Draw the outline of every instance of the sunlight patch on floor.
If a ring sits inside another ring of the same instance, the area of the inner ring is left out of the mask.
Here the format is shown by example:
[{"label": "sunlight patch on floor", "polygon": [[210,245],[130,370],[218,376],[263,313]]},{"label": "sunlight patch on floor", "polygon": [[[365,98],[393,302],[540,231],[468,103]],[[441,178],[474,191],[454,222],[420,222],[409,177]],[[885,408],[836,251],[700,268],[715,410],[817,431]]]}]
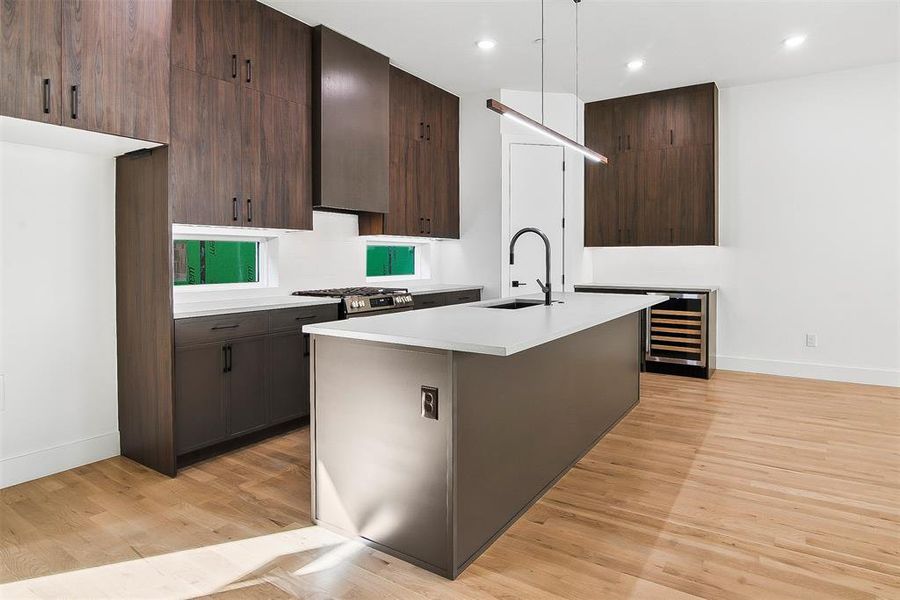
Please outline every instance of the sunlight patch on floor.
[{"label": "sunlight patch on floor", "polygon": [[167,554],[8,583],[0,585],[0,598],[191,598],[216,592],[226,588],[233,583],[283,557],[330,547],[324,555],[311,559],[309,564],[295,572],[299,576],[320,572],[334,567],[363,547],[361,544],[317,526],[309,527]]}]

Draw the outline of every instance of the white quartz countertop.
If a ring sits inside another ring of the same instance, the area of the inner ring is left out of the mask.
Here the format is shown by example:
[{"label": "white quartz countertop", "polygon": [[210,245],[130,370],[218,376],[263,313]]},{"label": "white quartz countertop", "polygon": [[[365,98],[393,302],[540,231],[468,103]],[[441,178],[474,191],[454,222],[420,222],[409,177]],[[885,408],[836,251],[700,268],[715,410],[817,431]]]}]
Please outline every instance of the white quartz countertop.
[{"label": "white quartz countertop", "polygon": [[175,303],[173,307],[173,313],[175,319],[258,311],[313,305],[336,304],[339,299],[316,297],[284,295],[282,296],[187,302]]},{"label": "white quartz countertop", "polygon": [[[561,293],[553,295],[553,299],[560,302],[548,307],[541,305],[518,309],[492,309],[487,306],[508,302],[511,298],[361,318],[303,326],[303,332],[312,334],[404,345],[501,356],[507,356],[594,327],[667,300],[667,296]],[[533,294],[517,298],[543,299],[543,294]]]},{"label": "white quartz countertop", "polygon": [[574,284],[578,288],[595,288],[618,289],[630,289],[679,292],[710,292],[719,290],[717,285],[675,285],[667,284],[663,285],[651,284],[606,283],[595,283]]},{"label": "white quartz countertop", "polygon": [[[279,296],[255,297],[236,299],[201,301],[174,302],[173,313],[175,319],[217,315],[264,310],[271,310],[309,305],[336,304],[340,299],[317,297],[283,295]],[[420,294],[448,292],[477,289],[483,289],[482,285],[446,284],[428,284],[407,286],[401,282],[396,285],[387,284],[383,287],[405,287],[414,295]],[[362,284],[373,286],[375,284]]]}]

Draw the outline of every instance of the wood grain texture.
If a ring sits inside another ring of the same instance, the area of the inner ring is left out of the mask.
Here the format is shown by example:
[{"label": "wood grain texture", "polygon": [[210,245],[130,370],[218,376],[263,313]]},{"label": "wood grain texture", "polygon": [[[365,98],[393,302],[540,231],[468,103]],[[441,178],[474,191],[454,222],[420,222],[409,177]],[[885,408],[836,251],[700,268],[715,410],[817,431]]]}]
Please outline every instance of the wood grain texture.
[{"label": "wood grain texture", "polygon": [[169,86],[171,3],[167,0],[148,2],[140,0],[91,0],[62,2],[62,72],[63,124],[72,127],[164,143],[169,142]]},{"label": "wood grain texture", "polygon": [[172,261],[171,222],[167,197],[168,148],[164,147],[141,154],[116,159],[116,244],[117,362],[119,426],[122,454],[167,474],[175,475],[172,404],[173,390]]},{"label": "wood grain texture", "polygon": [[[2,79],[2,93],[0,97],[0,114],[7,116],[51,123],[60,125],[62,116],[61,109],[62,90],[61,75],[61,3],[57,0],[3,0],[0,6],[0,23],[2,27],[2,45],[0,49],[0,75]],[[45,80],[49,80],[49,98],[45,108]]]},{"label": "wood grain texture", "polygon": [[[174,222],[188,224],[223,225],[239,225],[243,223],[245,209],[241,192],[241,134],[240,87],[222,80],[179,68],[172,67],[172,110],[170,194]],[[233,205],[237,199],[237,211]]]},{"label": "wood grain texture", "polygon": [[382,217],[375,213],[364,213],[360,219],[360,235],[384,234],[444,238],[459,238],[459,98],[392,66],[390,70],[390,116],[389,204],[387,213]]},{"label": "wood grain texture", "polygon": [[[234,577],[215,584],[222,598],[570,598],[694,598],[747,600],[793,598],[886,600],[900,595],[900,393],[897,389],[719,371],[711,381],[642,374],[641,403],[456,581],[449,581],[367,548],[347,544],[285,554],[248,570],[246,561],[229,562]],[[308,526],[309,447],[306,429],[183,469],[178,478],[168,479],[122,458],[114,458],[0,491],[0,581],[8,582],[271,534]],[[109,596],[106,579],[83,572],[83,578],[44,580],[57,597]],[[154,576],[172,581],[199,580],[223,559],[217,553],[168,562],[178,568]]]},{"label": "wood grain texture", "polygon": [[239,30],[240,4],[235,0],[173,0],[172,11],[172,65],[236,84],[240,76],[242,52]]},{"label": "wood grain texture", "polygon": [[312,230],[312,195],[310,111],[308,106],[245,88],[241,93],[241,134],[242,152],[241,165],[243,201],[251,200],[254,208],[253,219],[247,210],[244,214],[244,224],[249,226],[301,230]]},{"label": "wood grain texture", "polygon": [[253,75],[250,86],[264,93],[307,106],[311,106],[311,51],[312,29],[304,23],[272,8],[258,2],[253,1],[248,3],[252,8],[253,16],[242,21],[242,36],[244,30],[255,26],[257,43],[254,54],[250,57],[249,50],[244,51],[252,62]]},{"label": "wood grain texture", "polygon": [[585,137],[587,146],[602,151],[608,148],[610,159],[608,166],[585,164],[585,242],[587,246],[638,246],[717,245],[717,87],[712,83],[698,85],[590,103],[585,105]]},{"label": "wood grain texture", "polygon": [[325,209],[387,213],[389,205],[388,171],[389,167],[389,63],[388,58],[320,24],[313,32],[313,125],[313,205]]}]

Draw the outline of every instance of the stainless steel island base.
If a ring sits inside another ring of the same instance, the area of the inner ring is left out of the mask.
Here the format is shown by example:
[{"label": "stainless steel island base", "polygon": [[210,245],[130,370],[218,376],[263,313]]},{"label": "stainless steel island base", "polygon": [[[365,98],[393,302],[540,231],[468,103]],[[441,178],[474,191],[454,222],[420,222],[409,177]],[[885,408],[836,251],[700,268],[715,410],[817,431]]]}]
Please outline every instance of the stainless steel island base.
[{"label": "stainless steel island base", "polygon": [[312,514],[316,523],[360,539],[381,550],[453,580],[599,441],[639,400],[639,313],[634,313],[506,357],[313,335],[312,341]]}]

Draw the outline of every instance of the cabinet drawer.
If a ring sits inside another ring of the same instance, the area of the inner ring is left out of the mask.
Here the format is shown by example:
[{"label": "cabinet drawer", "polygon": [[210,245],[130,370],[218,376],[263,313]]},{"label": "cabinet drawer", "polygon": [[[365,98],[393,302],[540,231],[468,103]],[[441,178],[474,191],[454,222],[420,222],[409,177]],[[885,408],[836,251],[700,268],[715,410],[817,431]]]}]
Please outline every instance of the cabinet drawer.
[{"label": "cabinet drawer", "polygon": [[268,329],[268,314],[265,310],[255,312],[230,314],[207,317],[200,317],[176,320],[174,328],[176,346],[183,346],[262,334],[266,333]]},{"label": "cabinet drawer", "polygon": [[443,293],[432,293],[430,294],[423,294],[415,295],[413,304],[414,304],[415,309],[423,309],[444,306],[446,303],[446,295]]},{"label": "cabinet drawer", "polygon": [[269,311],[269,331],[277,331],[295,329],[307,324],[338,320],[338,307],[336,303],[316,305]]},{"label": "cabinet drawer", "polygon": [[445,304],[450,305],[475,302],[481,300],[481,294],[480,290],[474,289],[472,290],[463,290],[445,293]]}]

